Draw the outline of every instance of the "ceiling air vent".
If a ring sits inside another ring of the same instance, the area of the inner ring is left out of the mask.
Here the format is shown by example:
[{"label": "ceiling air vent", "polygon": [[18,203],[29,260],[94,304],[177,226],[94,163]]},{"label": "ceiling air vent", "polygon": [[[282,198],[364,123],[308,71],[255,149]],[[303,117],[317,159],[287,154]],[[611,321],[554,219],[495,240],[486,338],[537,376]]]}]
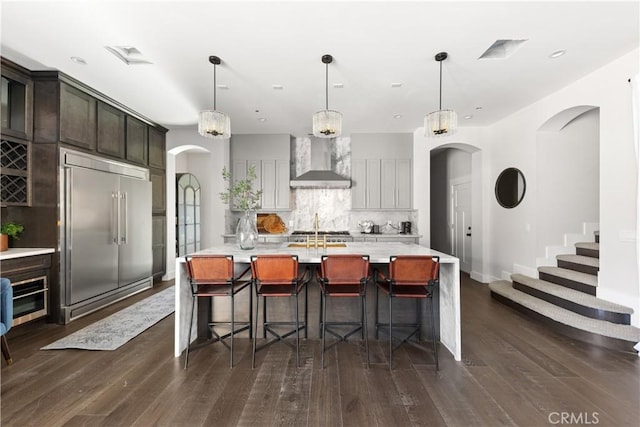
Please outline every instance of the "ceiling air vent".
[{"label": "ceiling air vent", "polygon": [[505,59],[509,57],[515,53],[528,39],[515,40],[511,40],[499,39],[494,42],[478,59]]},{"label": "ceiling air vent", "polygon": [[106,49],[128,65],[133,65],[152,64],[152,62],[146,59],[138,49],[132,46],[105,46]]}]

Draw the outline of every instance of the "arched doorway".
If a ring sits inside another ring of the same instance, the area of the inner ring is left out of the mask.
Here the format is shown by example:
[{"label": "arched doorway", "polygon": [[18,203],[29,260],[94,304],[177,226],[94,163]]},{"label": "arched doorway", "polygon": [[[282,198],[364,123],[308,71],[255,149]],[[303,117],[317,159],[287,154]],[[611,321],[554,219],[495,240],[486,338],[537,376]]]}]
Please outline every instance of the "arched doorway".
[{"label": "arched doorway", "polygon": [[536,253],[540,256],[545,256],[547,246],[564,245],[563,238],[566,233],[586,233],[585,224],[599,224],[600,198],[600,148],[599,127],[600,119],[598,106],[582,105],[562,110],[550,118],[539,128],[536,137],[537,179],[536,204]]},{"label": "arched doorway", "polygon": [[456,256],[460,261],[460,269],[478,279],[482,279],[482,253],[480,242],[476,237],[481,235],[482,224],[481,195],[480,150],[476,147],[467,144],[455,143],[433,148],[430,153],[430,225],[431,247],[442,252]]}]

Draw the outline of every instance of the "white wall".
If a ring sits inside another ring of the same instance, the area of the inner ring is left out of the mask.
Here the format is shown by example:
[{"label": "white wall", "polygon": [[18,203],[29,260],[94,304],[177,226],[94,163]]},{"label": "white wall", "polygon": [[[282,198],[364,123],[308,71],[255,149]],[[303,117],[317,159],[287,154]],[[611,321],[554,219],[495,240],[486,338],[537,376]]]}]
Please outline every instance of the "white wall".
[{"label": "white wall", "polygon": [[639,294],[635,242],[635,181],[636,167],[634,159],[632,128],[631,89],[627,79],[638,72],[638,49],[580,79],[569,86],[517,112],[491,127],[489,153],[491,158],[489,174],[492,183],[503,168],[513,166],[522,170],[527,180],[527,193],[522,204],[514,209],[503,209],[493,202],[489,203],[489,276],[500,277],[503,271],[512,271],[514,264],[535,268],[536,236],[544,232],[545,223],[536,223],[537,202],[540,180],[537,174],[539,162],[537,150],[537,130],[548,119],[557,113],[578,105],[592,105],[600,108],[600,149],[599,153],[600,173],[600,267],[598,297],[633,307],[636,313],[632,318],[632,324],[639,325]]}]

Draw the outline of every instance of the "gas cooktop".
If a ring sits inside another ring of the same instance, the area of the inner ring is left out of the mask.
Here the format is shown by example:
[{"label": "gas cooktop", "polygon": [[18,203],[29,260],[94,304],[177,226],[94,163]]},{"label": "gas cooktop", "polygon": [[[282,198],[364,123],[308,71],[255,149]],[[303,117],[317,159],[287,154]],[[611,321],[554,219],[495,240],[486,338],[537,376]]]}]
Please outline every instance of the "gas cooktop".
[{"label": "gas cooktop", "polygon": [[[336,243],[349,242],[354,241],[349,231],[318,231],[318,236],[326,236],[326,241],[330,243]],[[315,231],[297,230],[292,232],[289,238],[289,242],[305,242],[307,239],[307,237],[313,238],[315,235]]]},{"label": "gas cooktop", "polygon": [[[348,236],[350,235],[349,231],[318,231],[318,235],[329,235],[344,236]],[[293,235],[315,235],[315,231],[303,231],[297,230],[290,233]]]}]

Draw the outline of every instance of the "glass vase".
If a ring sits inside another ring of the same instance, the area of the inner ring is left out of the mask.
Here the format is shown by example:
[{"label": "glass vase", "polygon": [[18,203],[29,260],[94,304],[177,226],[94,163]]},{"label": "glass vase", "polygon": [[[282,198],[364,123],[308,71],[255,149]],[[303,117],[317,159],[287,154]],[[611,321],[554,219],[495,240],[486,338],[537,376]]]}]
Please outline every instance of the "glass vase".
[{"label": "glass vase", "polygon": [[236,230],[236,241],[241,249],[246,250],[255,248],[258,238],[258,232],[256,222],[256,216],[255,212],[246,211],[243,216],[239,219]]}]

